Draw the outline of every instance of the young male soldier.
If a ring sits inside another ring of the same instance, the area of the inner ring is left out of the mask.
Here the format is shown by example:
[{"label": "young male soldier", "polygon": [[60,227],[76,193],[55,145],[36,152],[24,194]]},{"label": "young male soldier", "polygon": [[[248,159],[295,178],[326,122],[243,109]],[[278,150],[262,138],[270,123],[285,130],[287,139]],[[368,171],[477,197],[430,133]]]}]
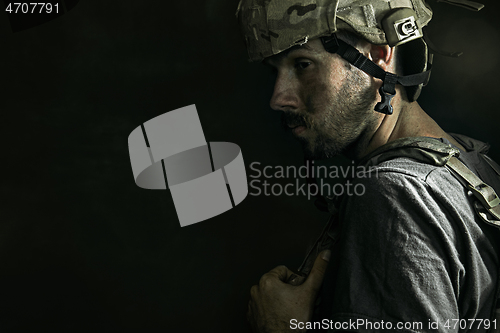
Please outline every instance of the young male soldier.
[{"label": "young male soldier", "polygon": [[[258,286],[252,286],[247,316],[254,330],[260,332],[282,332],[320,329],[368,332],[386,329],[405,332],[439,331],[444,332],[485,331],[500,324],[493,322],[498,294],[498,248],[500,205],[493,188],[500,192],[500,172],[497,165],[486,157],[487,145],[464,136],[448,134],[426,114],[416,101],[430,74],[430,58],[422,29],[432,18],[432,10],[423,0],[242,0],[237,11],[251,60],[260,60],[275,69],[277,75],[270,107],[282,112],[284,121],[300,141],[308,158],[323,159],[342,154],[354,160],[361,166],[372,166],[371,171],[353,181],[366,189],[364,196],[328,197],[328,207],[333,216],[320,239],[300,270],[303,276],[298,276],[282,265],[263,275]],[[465,0],[444,0],[479,11],[483,5]]]}]

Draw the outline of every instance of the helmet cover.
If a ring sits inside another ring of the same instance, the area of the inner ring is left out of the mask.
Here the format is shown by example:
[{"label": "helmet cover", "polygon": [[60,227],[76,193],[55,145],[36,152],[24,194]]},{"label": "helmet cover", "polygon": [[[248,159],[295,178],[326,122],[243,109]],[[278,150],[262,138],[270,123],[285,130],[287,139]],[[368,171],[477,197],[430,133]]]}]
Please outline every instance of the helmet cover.
[{"label": "helmet cover", "polygon": [[[385,44],[398,45],[422,37],[422,28],[428,24],[432,17],[432,11],[423,0],[277,0],[241,0],[237,10],[237,14],[251,61],[257,61],[279,53],[293,46],[303,44],[311,39],[329,35],[339,30],[343,29],[352,31],[371,43],[379,45]],[[386,33],[387,27],[386,18],[401,9],[410,9],[414,15],[410,23],[402,19],[390,23],[393,28],[407,33],[409,25],[420,32],[407,39],[396,32]],[[399,40],[393,41],[394,36],[398,36]]]}]

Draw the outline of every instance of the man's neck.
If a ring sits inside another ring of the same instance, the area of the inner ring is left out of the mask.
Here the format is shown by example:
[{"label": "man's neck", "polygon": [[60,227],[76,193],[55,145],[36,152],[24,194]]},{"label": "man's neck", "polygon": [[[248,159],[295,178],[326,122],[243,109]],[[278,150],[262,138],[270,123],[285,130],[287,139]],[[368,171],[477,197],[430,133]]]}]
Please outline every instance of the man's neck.
[{"label": "man's neck", "polygon": [[395,112],[391,115],[380,115],[379,120],[372,133],[368,133],[366,138],[359,141],[358,145],[354,151],[354,159],[358,160],[380,147],[395,140],[408,137],[422,137],[445,138],[460,149],[465,150],[454,138],[447,133],[428,115],[424,111],[417,102],[410,103],[399,99],[393,104]]}]

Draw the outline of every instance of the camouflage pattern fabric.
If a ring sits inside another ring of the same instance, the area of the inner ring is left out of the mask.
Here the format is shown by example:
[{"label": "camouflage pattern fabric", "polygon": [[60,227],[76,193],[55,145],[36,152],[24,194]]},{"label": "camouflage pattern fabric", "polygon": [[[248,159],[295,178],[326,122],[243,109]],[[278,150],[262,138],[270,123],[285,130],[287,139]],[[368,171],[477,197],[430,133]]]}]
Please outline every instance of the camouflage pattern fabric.
[{"label": "camouflage pattern fabric", "polygon": [[420,29],[427,25],[432,17],[432,11],[423,0],[297,0],[293,1],[283,0],[241,0],[237,10],[237,14],[251,61],[257,61],[279,53],[293,46],[304,44],[310,39],[329,35],[341,29],[346,29],[357,33],[373,44],[388,44],[382,27],[382,19],[393,10],[399,8],[410,8],[416,12],[416,22]]}]

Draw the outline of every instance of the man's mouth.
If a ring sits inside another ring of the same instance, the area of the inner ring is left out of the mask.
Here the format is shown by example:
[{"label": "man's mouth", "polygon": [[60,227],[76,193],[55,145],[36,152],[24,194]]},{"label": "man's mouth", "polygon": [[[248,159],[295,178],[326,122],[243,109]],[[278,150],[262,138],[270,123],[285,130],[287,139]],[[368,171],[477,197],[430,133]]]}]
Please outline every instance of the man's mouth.
[{"label": "man's mouth", "polygon": [[281,119],[283,127],[287,130],[291,130],[291,131],[294,135],[298,135],[304,131],[308,128],[305,117],[302,115],[295,113],[288,112],[284,112],[282,115]]},{"label": "man's mouth", "polygon": [[296,125],[288,124],[289,129],[290,128],[294,135],[298,135],[303,132],[306,128],[304,125]]}]

